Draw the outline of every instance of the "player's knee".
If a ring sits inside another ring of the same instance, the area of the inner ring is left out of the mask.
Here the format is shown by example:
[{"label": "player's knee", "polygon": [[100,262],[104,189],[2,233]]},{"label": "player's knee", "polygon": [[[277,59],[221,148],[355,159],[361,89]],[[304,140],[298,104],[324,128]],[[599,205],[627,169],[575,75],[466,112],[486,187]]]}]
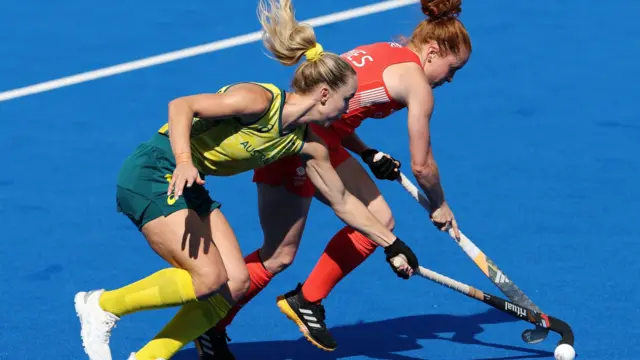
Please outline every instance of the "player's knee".
[{"label": "player's knee", "polygon": [[199,298],[211,294],[219,290],[226,285],[229,280],[226,270],[223,265],[219,266],[214,266],[207,269],[202,269],[198,271],[191,272],[195,294]]},{"label": "player's knee", "polygon": [[235,300],[235,295],[239,295],[238,299],[242,297],[249,291],[250,287],[250,280],[249,275],[247,272],[246,276],[239,280],[233,290],[234,298]]},{"label": "player's knee", "polygon": [[229,289],[234,300],[237,301],[243,297],[248,291],[250,287],[250,279],[248,271],[244,268],[243,270],[230,275],[228,283]]}]

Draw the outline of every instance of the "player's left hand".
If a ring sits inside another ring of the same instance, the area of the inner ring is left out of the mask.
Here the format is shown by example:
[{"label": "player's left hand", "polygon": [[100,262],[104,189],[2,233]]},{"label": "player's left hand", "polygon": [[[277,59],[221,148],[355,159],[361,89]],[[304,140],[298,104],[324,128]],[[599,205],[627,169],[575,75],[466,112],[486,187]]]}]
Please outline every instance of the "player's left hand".
[{"label": "player's left hand", "polygon": [[381,152],[375,149],[368,149],[359,154],[363,160],[370,168],[375,177],[381,180],[396,180],[400,175],[400,171],[401,163],[389,155]]},{"label": "player's left hand", "polygon": [[[392,244],[384,248],[387,262],[389,263],[393,272],[399,277],[405,279],[409,279],[418,268],[419,264],[418,260],[415,254],[407,244],[397,238]],[[402,257],[403,261],[398,265],[393,260],[397,257]]]}]

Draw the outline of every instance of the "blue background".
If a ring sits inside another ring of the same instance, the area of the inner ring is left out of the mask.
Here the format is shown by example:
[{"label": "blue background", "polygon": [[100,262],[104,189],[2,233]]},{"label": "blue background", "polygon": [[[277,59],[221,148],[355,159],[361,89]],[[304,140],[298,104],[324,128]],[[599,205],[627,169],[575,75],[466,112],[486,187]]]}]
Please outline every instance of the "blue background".
[{"label": "blue background", "polygon": [[[640,123],[636,112],[640,31],[629,16],[640,11],[640,2],[629,0],[612,0],[602,6],[588,0],[497,1],[465,1],[461,18],[472,36],[474,50],[471,60],[451,84],[436,90],[437,105],[432,124],[434,150],[448,199],[464,232],[516,282],[544,311],[570,322],[576,335],[576,348],[580,359],[635,359],[640,342],[638,227],[640,192]],[[292,71],[265,57],[260,43],[254,43],[0,103],[2,171],[0,175],[0,214],[3,244],[0,250],[0,359],[84,359],[72,298],[78,290],[119,287],[165,267],[128,220],[115,212],[114,180],[124,158],[166,121],[166,103],[177,96],[214,90],[238,80],[273,82],[287,88]],[[324,353],[307,343],[275,306],[275,298],[305,279],[331,236],[343,226],[330,210],[315,201],[297,261],[242,311],[228,331],[238,359],[520,359],[551,358],[558,335],[532,347],[521,342],[519,333],[530,326],[427,280],[399,281],[389,270],[380,251],[337,286],[325,303],[329,324],[340,346],[335,353]],[[116,0],[109,2],[53,1],[0,2],[0,92],[258,30],[254,2]],[[437,232],[422,209],[396,183],[378,182],[396,217],[398,235],[411,244],[425,266],[495,294],[501,294],[445,234]],[[408,35],[422,17],[417,4],[315,29],[326,49],[340,53],[358,45]],[[210,178],[207,183],[213,197],[221,201],[246,255],[261,245],[255,187],[248,173],[230,178]],[[144,344],[168,321],[176,309],[138,313],[119,322],[112,338],[113,359],[123,359]],[[393,155],[409,166],[405,110],[387,119],[366,121],[359,131],[368,143]],[[305,19],[368,4],[364,0],[296,1],[297,18]],[[174,358],[195,359],[195,350],[190,346]]]}]

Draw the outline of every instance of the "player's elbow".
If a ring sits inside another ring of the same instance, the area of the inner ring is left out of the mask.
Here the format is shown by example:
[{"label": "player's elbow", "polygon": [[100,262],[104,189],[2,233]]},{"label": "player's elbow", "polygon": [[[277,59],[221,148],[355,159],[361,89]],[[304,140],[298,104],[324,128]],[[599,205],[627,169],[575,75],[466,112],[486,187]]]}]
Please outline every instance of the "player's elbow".
[{"label": "player's elbow", "polygon": [[184,106],[185,102],[184,98],[180,97],[172,100],[168,103],[168,108],[171,113],[171,110],[181,106],[181,105]]},{"label": "player's elbow", "polygon": [[181,97],[171,100],[168,104],[168,112],[170,115],[173,114],[177,114],[181,113],[185,111],[189,111],[193,112],[189,102],[186,98],[182,97]]},{"label": "player's elbow", "polygon": [[419,162],[412,162],[411,167],[413,175],[417,178],[423,178],[431,176],[437,169],[434,163],[427,161],[423,161]]}]

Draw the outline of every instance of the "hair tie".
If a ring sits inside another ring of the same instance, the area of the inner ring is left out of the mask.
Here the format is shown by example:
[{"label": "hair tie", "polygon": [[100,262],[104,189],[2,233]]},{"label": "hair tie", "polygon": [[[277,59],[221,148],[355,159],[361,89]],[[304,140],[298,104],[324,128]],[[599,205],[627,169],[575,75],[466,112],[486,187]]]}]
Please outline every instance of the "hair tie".
[{"label": "hair tie", "polygon": [[323,54],[323,47],[318,43],[316,43],[314,47],[306,51],[305,54],[307,61],[311,61],[312,62],[319,59]]}]

